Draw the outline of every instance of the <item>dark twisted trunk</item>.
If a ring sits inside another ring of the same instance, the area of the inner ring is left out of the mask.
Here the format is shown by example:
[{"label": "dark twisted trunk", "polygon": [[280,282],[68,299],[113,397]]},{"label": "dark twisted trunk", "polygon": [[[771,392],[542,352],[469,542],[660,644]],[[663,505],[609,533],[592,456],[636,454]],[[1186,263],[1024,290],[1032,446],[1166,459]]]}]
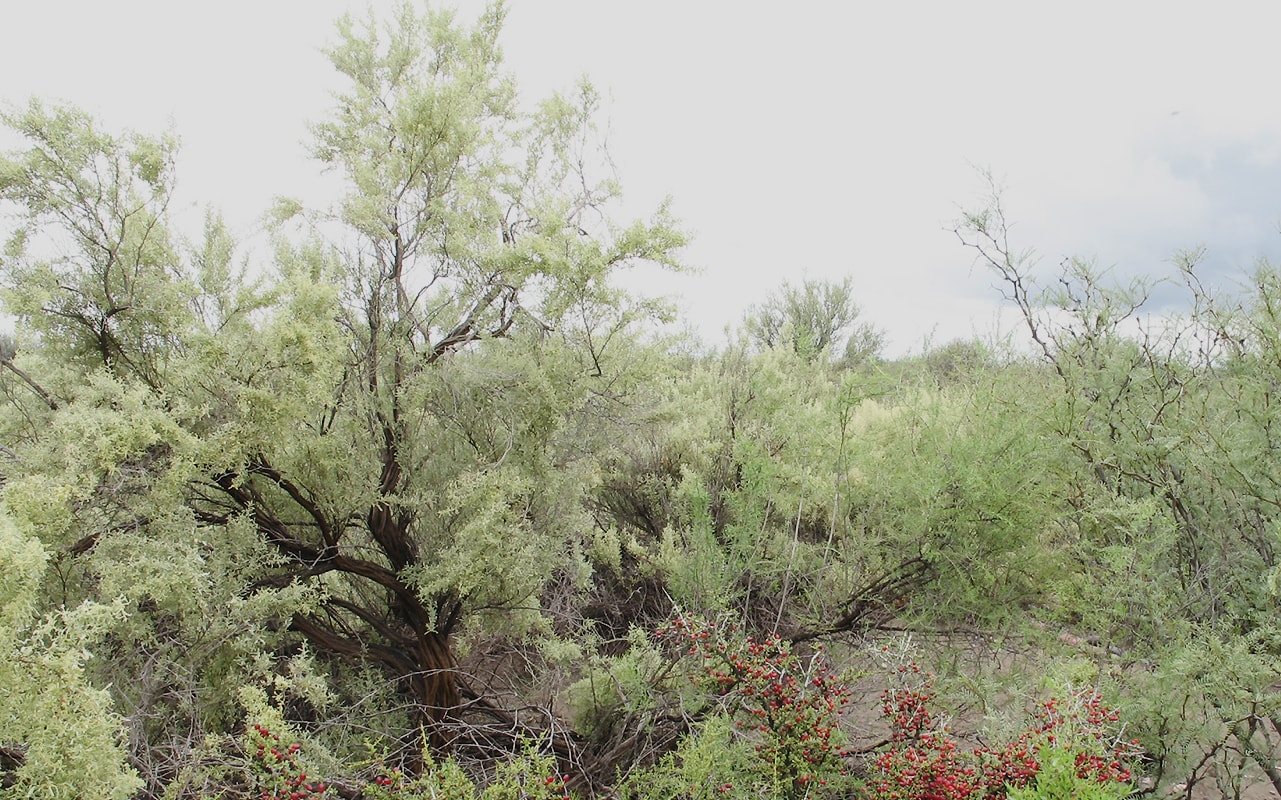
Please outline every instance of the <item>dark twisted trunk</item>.
[{"label": "dark twisted trunk", "polygon": [[[391,591],[393,598],[386,608],[372,609],[335,599],[329,602],[330,619],[296,615],[291,627],[303,635],[318,651],[353,658],[376,665],[412,699],[414,730],[409,732],[408,743],[411,748],[419,742],[418,727],[426,732],[429,744],[438,751],[448,747],[461,700],[457,669],[451,646],[450,635],[457,617],[456,603],[447,613],[442,613],[450,604],[439,602],[436,613],[430,613],[412,589],[404,584],[393,572],[380,568],[370,570],[365,562],[339,558],[335,564],[349,575],[365,577]],[[366,634],[351,633],[350,618],[361,621]],[[411,760],[417,762],[417,754],[411,752]]]},{"label": "dark twisted trunk", "polygon": [[461,699],[456,668],[447,634],[432,632],[418,636],[416,644],[416,659],[419,669],[411,679],[410,686],[418,709],[428,733],[431,744],[438,749],[446,747],[450,740],[449,729],[461,704]]},{"label": "dark twisted trunk", "polygon": [[[417,729],[420,725],[433,749],[446,749],[451,741],[450,730],[462,700],[448,633],[424,631],[409,635],[380,635],[384,642],[374,643],[340,633],[335,626],[315,616],[298,614],[292,619],[291,628],[301,634],[320,652],[375,664],[412,698],[415,729],[409,732],[406,743],[412,748],[418,741]],[[409,753],[411,761],[419,761],[418,753]]]},{"label": "dark twisted trunk", "polygon": [[[320,613],[295,616],[290,625],[320,652],[377,666],[412,698],[416,725],[407,735],[412,763],[420,725],[434,749],[449,746],[463,700],[450,639],[463,607],[459,598],[449,593],[424,598],[401,578],[407,569],[422,565],[414,533],[416,512],[402,504],[406,478],[400,449],[411,437],[402,417],[401,389],[410,377],[441,357],[479,338],[483,317],[500,299],[508,312],[514,305],[514,289],[500,282],[492,283],[444,337],[421,352],[411,343],[415,333],[426,338],[430,329],[417,316],[401,282],[406,248],[397,229],[392,228],[388,270],[367,304],[368,351],[363,355],[363,379],[360,391],[376,407],[368,433],[377,445],[378,499],[355,516],[331,518],[313,494],[259,455],[249,461],[243,473],[230,472],[214,477],[214,485],[241,512],[250,514],[265,541],[288,560],[288,566],[258,584],[280,586],[329,572],[339,572],[375,590],[358,592],[361,602],[331,596]],[[343,546],[347,524],[359,518],[380,557],[373,560],[355,557],[361,550]],[[505,316],[489,335],[501,335],[512,322]],[[318,536],[307,536],[299,531],[314,531]]]},{"label": "dark twisted trunk", "polygon": [[[402,571],[419,561],[411,533],[413,516],[388,502],[378,502],[364,515],[368,533],[385,560],[359,559],[342,548],[343,529],[328,518],[306,490],[298,486],[260,456],[253,460],[244,474],[227,472],[214,477],[213,485],[232,502],[237,512],[248,512],[266,542],[287,559],[286,569],[259,580],[254,587],[283,586],[335,571],[379,589],[373,595],[384,599],[376,605],[362,604],[336,596],[330,597],[316,614],[296,614],[289,625],[322,654],[375,665],[412,698],[414,729],[406,735],[409,767],[421,762],[417,748],[420,725],[433,749],[445,749],[462,700],[450,636],[462,609],[457,598],[445,595],[427,601],[401,578]],[[263,479],[289,497],[288,514],[267,498],[254,479]],[[396,489],[401,473],[393,460],[383,471],[383,489]],[[202,512],[205,521],[226,523],[231,514]],[[295,535],[297,530],[318,530],[320,542],[308,541]],[[286,523],[301,511],[307,520],[303,525]]]}]

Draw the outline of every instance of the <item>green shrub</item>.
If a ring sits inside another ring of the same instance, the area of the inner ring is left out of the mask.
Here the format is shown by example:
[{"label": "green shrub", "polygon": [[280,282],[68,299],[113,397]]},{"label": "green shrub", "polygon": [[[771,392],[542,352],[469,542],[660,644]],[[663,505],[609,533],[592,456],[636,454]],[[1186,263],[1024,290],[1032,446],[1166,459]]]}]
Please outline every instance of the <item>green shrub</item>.
[{"label": "green shrub", "polygon": [[1093,777],[1082,777],[1079,773],[1079,755],[1063,747],[1043,747],[1039,752],[1040,768],[1033,783],[1022,787],[1011,787],[1008,792],[1008,800],[1120,800],[1134,791],[1130,783],[1111,781],[1101,781]]}]

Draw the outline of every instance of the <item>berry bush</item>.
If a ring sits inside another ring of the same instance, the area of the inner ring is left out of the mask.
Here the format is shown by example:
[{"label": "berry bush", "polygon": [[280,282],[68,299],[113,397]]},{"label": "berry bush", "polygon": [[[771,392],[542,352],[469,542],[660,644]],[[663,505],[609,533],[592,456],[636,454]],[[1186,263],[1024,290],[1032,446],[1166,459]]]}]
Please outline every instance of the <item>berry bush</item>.
[{"label": "berry bush", "polygon": [[[873,800],[994,800],[1051,797],[1122,798],[1131,791],[1132,769],[1140,754],[1137,743],[1122,739],[1119,715],[1092,689],[1039,703],[1017,734],[993,746],[964,747],[940,717],[933,676],[911,660],[894,668],[889,687],[882,693],[880,710],[891,732],[887,744],[868,760],[843,749],[842,713],[851,701],[851,689],[817,651],[812,658],[802,658],[777,636],[758,640],[736,626],[680,614],[656,632],[660,638],[677,643],[694,664],[687,677],[721,701],[740,742],[750,742],[756,761],[744,781],[779,798],[848,794],[846,777],[854,766],[862,776],[861,796]],[[714,792],[737,796],[747,789],[721,776]]]},{"label": "berry bush", "polygon": [[656,633],[663,638],[681,643],[697,664],[689,679],[726,699],[735,727],[752,740],[764,774],[774,776],[774,792],[787,797],[803,796],[844,774],[841,752],[840,714],[851,698],[847,684],[827,665],[820,652],[806,660],[794,653],[788,643],[773,635],[761,641],[732,625],[723,625],[692,616],[679,615]]},{"label": "berry bush", "polygon": [[308,800],[328,796],[329,787],[325,782],[311,779],[299,761],[300,744],[295,742],[285,745],[278,734],[263,725],[254,724],[247,735],[250,752],[251,774],[256,784],[258,800]]},{"label": "berry bush", "polygon": [[1080,788],[1074,796],[1090,794],[1121,797],[1129,792],[1133,766],[1140,753],[1137,742],[1122,740],[1118,713],[1106,705],[1094,689],[1073,693],[1065,701],[1054,697],[1037,707],[1025,729],[1004,745],[963,749],[932,709],[935,698],[932,677],[913,662],[899,667],[897,685],[884,691],[882,712],[891,729],[890,745],[873,763],[866,796],[880,800],[999,800],[1019,791],[1021,797],[1033,797],[1047,759],[1058,765],[1069,759],[1071,768],[1067,775],[1056,774],[1054,779]]}]

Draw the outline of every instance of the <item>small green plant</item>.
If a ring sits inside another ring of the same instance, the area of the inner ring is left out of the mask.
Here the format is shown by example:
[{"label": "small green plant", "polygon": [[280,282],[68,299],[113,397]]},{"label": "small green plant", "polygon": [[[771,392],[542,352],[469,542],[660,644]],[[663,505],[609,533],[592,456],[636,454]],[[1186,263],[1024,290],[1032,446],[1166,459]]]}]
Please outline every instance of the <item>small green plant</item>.
[{"label": "small green plant", "polygon": [[1127,782],[1120,782],[1113,780],[1100,780],[1096,777],[1083,777],[1080,773],[1081,754],[1060,746],[1046,746],[1039,751],[1040,767],[1031,785],[1009,788],[1007,800],[1120,800],[1131,793],[1133,786]]},{"label": "small green plant", "polygon": [[744,739],[731,720],[722,715],[714,715],[697,724],[672,753],[668,753],[653,767],[633,772],[619,788],[619,797],[625,800],[755,800],[761,797],[774,795],[773,782],[761,773],[759,760],[751,744]]},{"label": "small green plant", "polygon": [[427,757],[420,774],[415,777],[396,769],[387,769],[377,757],[368,765],[375,776],[361,787],[360,796],[366,800],[572,800],[567,788],[571,776],[559,772],[555,757],[539,751],[531,745],[519,754],[497,764],[492,779],[480,788],[453,759],[437,762]]},{"label": "small green plant", "polygon": [[264,725],[254,724],[246,736],[249,748],[251,772],[259,800],[309,800],[330,795],[327,782],[311,779],[299,761],[301,744],[295,742],[285,745],[280,736]]}]

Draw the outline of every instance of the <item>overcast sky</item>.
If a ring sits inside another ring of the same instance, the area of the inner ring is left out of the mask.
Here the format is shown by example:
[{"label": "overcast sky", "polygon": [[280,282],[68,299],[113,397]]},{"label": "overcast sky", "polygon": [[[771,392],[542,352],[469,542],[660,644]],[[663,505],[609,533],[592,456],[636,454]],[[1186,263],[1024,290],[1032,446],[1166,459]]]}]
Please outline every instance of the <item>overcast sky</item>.
[{"label": "overcast sky", "polygon": [[[699,274],[662,280],[653,290],[679,295],[687,317],[710,343],[784,280],[852,278],[865,318],[888,331],[893,355],[995,329],[998,293],[945,226],[985,192],[973,165],[987,167],[1003,182],[1017,245],[1035,248],[1048,272],[1067,255],[1090,257],[1122,274],[1165,275],[1174,250],[1205,244],[1209,276],[1223,283],[1262,256],[1281,260],[1281,123],[1275,47],[1281,9],[1276,3],[1082,2],[698,2],[694,0],[513,0],[503,40],[507,61],[531,100],[587,76],[609,97],[611,148],[632,214],[645,213],[667,195],[696,238],[686,255]],[[336,78],[319,49],[332,39],[332,21],[347,9],[363,14],[365,0],[111,0],[44,0],[6,6],[0,14],[0,100],[13,105],[32,95],[83,105],[111,127],[158,132],[172,125],[183,141],[179,175],[185,204],[216,204],[246,238],[274,195],[306,196],[317,189],[316,165],[306,159],[307,124],[324,116]],[[483,4],[479,0],[451,3],[469,20]]]}]

